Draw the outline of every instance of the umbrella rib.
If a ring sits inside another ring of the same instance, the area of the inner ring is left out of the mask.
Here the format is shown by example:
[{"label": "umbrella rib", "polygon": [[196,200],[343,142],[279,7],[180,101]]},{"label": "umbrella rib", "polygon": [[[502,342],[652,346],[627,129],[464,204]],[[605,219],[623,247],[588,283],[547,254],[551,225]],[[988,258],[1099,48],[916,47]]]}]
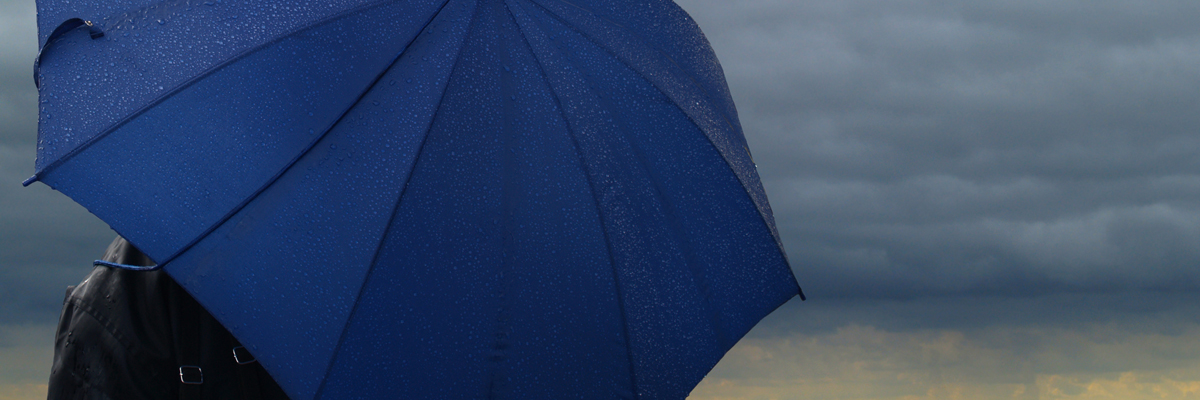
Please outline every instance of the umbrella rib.
[{"label": "umbrella rib", "polygon": [[87,149],[105,137],[126,125],[163,102],[220,70],[259,51],[302,32],[372,8],[382,6],[395,0],[385,0],[362,5],[339,13],[300,27],[253,47],[247,49],[225,60],[215,64],[206,70],[188,79],[137,109],[96,135],[81,144],[44,167],[25,182],[26,186],[30,183],[40,180],[40,177]]},{"label": "umbrella rib", "polygon": [[[662,179],[649,164],[645,153],[635,140],[630,139],[628,144],[640,167],[647,177],[647,181],[653,189],[654,198],[662,207],[662,213],[668,227],[666,230],[675,238],[678,248],[694,281],[703,301],[717,338],[723,344],[734,345],[730,341],[724,329],[723,317],[712,303],[711,287],[710,282],[705,275],[694,266],[699,263],[694,249],[683,233],[685,230],[681,223],[681,218],[663,187]],[[612,112],[615,108],[607,98],[600,98],[599,101]],[[614,124],[625,125],[625,118],[614,118]],[[631,131],[628,127],[621,131]]]},{"label": "umbrella rib", "polygon": [[[600,221],[611,268],[619,313],[622,323],[622,328],[625,338],[625,345],[629,370],[631,389],[635,399],[639,399],[640,397],[633,358],[632,337],[629,330],[629,325],[624,298],[611,239],[607,228],[603,221],[605,214],[596,197],[596,185],[592,178],[592,172],[583,160],[583,153],[569,118],[566,114],[562,100],[554,89],[554,85],[550,82],[548,73],[540,62],[536,64],[556,104],[560,114],[570,133],[568,136],[571,141],[584,172],[595,208]],[[523,32],[524,28],[510,7],[506,7],[510,16]],[[538,53],[528,41],[527,35],[522,35],[523,40],[530,51],[536,58]],[[511,4],[509,1],[505,1],[506,5]]]},{"label": "umbrella rib", "polygon": [[[393,226],[394,221],[413,175],[427,143],[428,135],[439,115],[447,91],[443,89],[428,126],[425,130],[425,138],[422,139],[402,188],[397,197],[386,226],[381,234],[364,279],[355,298],[354,305],[347,318],[326,368],[325,373],[313,399],[319,399],[322,394],[330,372],[345,340],[350,323],[359,310],[360,301],[366,289],[367,284],[374,272],[386,240]],[[419,34],[413,37],[413,41],[421,37],[432,23],[442,11],[452,0],[443,3],[421,30]],[[464,47],[460,45],[458,53],[454,59],[454,63],[446,80],[447,86],[457,67]],[[476,1],[468,27],[468,32],[474,23],[478,8],[478,1]],[[401,57],[397,56],[396,60],[381,74],[380,79]],[[412,41],[405,47],[406,51],[412,44]]]},{"label": "umbrella rib", "polygon": [[[758,210],[765,225],[777,244],[778,250],[786,263],[787,256],[783,248],[782,242],[773,224],[768,221],[770,213],[769,205],[760,206],[751,193],[750,186],[737,170],[732,162],[691,113],[676,103],[677,107],[697,126],[725,161],[744,188],[747,195]],[[662,93],[674,102],[674,98],[662,88],[642,70],[595,38],[567,21],[561,16],[540,3],[547,0],[529,0],[530,3],[543,10],[549,15],[570,28],[610,54],[653,85]],[[631,32],[621,24],[604,18],[591,12],[584,8],[567,0],[556,0],[561,3],[576,9],[621,30],[630,36],[639,37],[636,33]],[[731,118],[722,110],[713,106],[718,112],[727,127],[733,131],[737,132]],[[673,66],[679,67],[678,63],[671,57],[652,45],[645,45],[652,49]],[[709,94],[707,90],[689,74],[683,74],[691,85],[695,87],[705,95]],[[797,292],[804,298],[802,290],[797,283]]]},{"label": "umbrella rib", "polygon": [[[612,243],[608,230],[607,225],[603,223],[605,214],[596,197],[596,188],[591,175],[591,171],[583,160],[579,143],[575,136],[576,131],[566,116],[562,103],[557,94],[553,93],[554,98],[571,134],[569,135],[580,161],[581,168],[584,170],[595,207],[600,220],[612,271],[618,306],[626,339],[625,344],[630,371],[631,383],[635,399],[639,398],[637,380],[633,360],[632,337],[629,331],[629,324],[622,290]],[[542,69],[543,75],[547,73]]]},{"label": "umbrella rib", "polygon": [[[381,71],[370,84],[366,85],[364,88],[350,105],[343,110],[341,114],[328,127],[323,130],[321,134],[315,136],[309,144],[273,176],[266,181],[243,201],[210,226],[189,243],[173,254],[167,257],[165,261],[159,263],[159,265],[164,265],[183,254],[201,241],[239,212],[273,184],[289,170],[302,158],[335,127],[339,125],[349,112],[358,105],[367,94],[377,85],[379,81],[407,49],[407,45],[403,49],[388,66]],[[354,12],[346,12],[309,26],[314,27],[320,24],[324,24],[353,13]],[[387,3],[385,1],[356,9],[355,13],[361,11]],[[180,87],[176,92],[191,84],[196,82],[200,79],[197,78]],[[269,43],[254,49],[256,50],[266,46]],[[243,53],[239,58],[247,55],[250,53]],[[302,30],[302,29],[288,34],[294,34]],[[214,72],[217,69],[213,69],[206,73]],[[427,21],[426,25],[434,19],[431,17],[430,21]],[[415,40],[419,35],[411,39]],[[442,5],[444,7],[448,1]],[[434,12],[434,17],[438,14]],[[441,7],[437,12],[440,13]]]},{"label": "umbrella rib", "polygon": [[[653,83],[654,81],[645,76],[644,72],[632,65],[617,54],[613,52],[601,42],[595,39],[590,35],[564,20],[562,17],[550,10],[539,2],[539,0],[528,0],[549,14],[591,41],[640,75],[649,82]],[[623,25],[615,21],[610,20],[595,14],[580,6],[568,0],[556,0],[559,2],[589,14],[596,18],[613,26],[621,28],[630,35],[637,37],[638,35],[632,32]],[[708,97],[712,97],[706,88],[701,84],[690,74],[683,74],[688,80],[691,83]],[[678,66],[683,69],[676,60],[654,46],[647,44],[647,46],[653,49],[673,65]],[[718,111],[723,119],[730,128],[736,131],[731,117],[724,111],[714,106]]]},{"label": "umbrella rib", "polygon": [[[512,358],[512,352],[507,350],[512,326],[511,315],[517,312],[513,293],[517,278],[515,277],[518,263],[511,252],[504,251],[498,272],[496,323],[492,347],[493,355],[489,364],[487,399],[491,400],[503,396],[499,393],[506,388],[503,382],[504,364]],[[503,145],[500,158],[501,171],[500,176],[501,205],[500,209],[501,247],[505,249],[516,247],[514,221],[517,205],[520,201],[516,192],[520,190],[515,182],[519,174],[516,170],[516,143],[518,135],[514,120],[517,114],[515,101],[501,101],[500,112],[502,119],[500,133]],[[509,35],[520,36],[519,32],[514,32],[504,28],[500,21],[503,15],[497,16],[496,8],[504,8],[503,4],[489,3],[481,13],[492,18],[481,18],[481,24],[490,22],[497,40],[494,42],[499,49],[495,54],[501,65],[509,65],[511,61],[511,52],[513,45]],[[501,92],[516,92],[513,75],[500,73],[497,85]]]},{"label": "umbrella rib", "polygon": [[[725,330],[724,316],[719,313],[712,302],[712,296],[711,283],[706,275],[694,266],[699,263],[694,249],[683,233],[685,230],[681,223],[681,218],[663,187],[662,179],[650,165],[644,153],[634,140],[629,140],[629,145],[640,167],[644,171],[653,190],[655,200],[662,206],[662,213],[667,226],[667,230],[675,239],[686,265],[686,269],[692,277],[699,292],[718,341],[724,345],[732,346],[736,341],[731,340]],[[601,98],[600,102],[611,110],[615,109],[608,99]],[[614,124],[621,124],[625,119],[616,118]]]},{"label": "umbrella rib", "polygon": [[[617,59],[639,73],[644,75],[640,70],[629,64],[616,54],[612,52],[605,46],[591,36],[565,21],[561,17],[544,6],[535,0],[529,0],[543,10],[588,39],[607,51]],[[569,0],[556,0],[559,2],[567,5],[589,14],[600,20],[621,28],[631,35],[638,36],[637,34],[630,31],[623,25],[615,21],[610,20],[595,14]],[[690,74],[684,74],[692,84],[708,96],[709,91]],[[653,49],[674,65],[679,66],[675,59],[666,54],[661,50],[651,45],[647,46]],[[725,111],[718,108],[718,111],[729,126],[733,128],[732,118]],[[648,79],[647,82],[654,82]]]}]

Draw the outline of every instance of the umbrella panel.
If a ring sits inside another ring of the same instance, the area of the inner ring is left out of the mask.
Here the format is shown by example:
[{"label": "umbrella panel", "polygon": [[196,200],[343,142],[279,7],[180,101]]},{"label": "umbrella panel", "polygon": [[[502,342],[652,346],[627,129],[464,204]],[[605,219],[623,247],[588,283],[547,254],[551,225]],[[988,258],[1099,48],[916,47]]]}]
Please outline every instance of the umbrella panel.
[{"label": "umbrella panel", "polygon": [[402,392],[415,398],[615,398],[631,396],[630,365],[612,268],[596,204],[566,124],[543,75],[511,20],[496,3],[481,3],[438,113],[346,334],[321,398],[331,398],[366,387],[371,395]]},{"label": "umbrella panel", "polygon": [[[248,347],[293,398],[312,398],[324,377],[348,317],[412,165],[442,95],[466,27],[458,22],[470,16],[462,1],[447,5],[393,65],[326,135],[273,183],[231,218],[165,268]],[[372,18],[387,19],[389,14],[379,13]],[[390,10],[402,14],[403,4]]]},{"label": "umbrella panel", "polygon": [[[747,332],[762,316],[752,316],[772,309],[759,309],[747,316],[744,302],[746,295],[770,293],[779,290],[793,295],[796,288],[792,275],[776,246],[763,238],[763,220],[753,217],[754,205],[744,191],[739,194],[740,183],[728,164],[688,114],[643,75],[611,57],[609,52],[546,13],[536,12],[537,8],[523,7],[545,27],[544,31],[558,32],[557,54],[581,72],[595,95],[595,103],[588,106],[606,110],[614,121],[613,132],[621,132],[628,140],[625,164],[642,166],[632,174],[643,177],[644,192],[651,194],[636,203],[659,204],[661,208],[647,214],[659,216],[655,223],[667,230],[698,280],[699,292],[711,298],[710,305],[722,307],[713,311],[721,332]],[[720,344],[730,347],[737,338],[725,338]],[[630,183],[638,178],[622,177]]]},{"label": "umbrella panel", "polygon": [[[397,3],[387,7],[368,9],[336,19],[276,42],[212,72],[101,137],[79,148],[64,162],[43,172],[42,182],[72,197],[157,261],[168,262],[268,184],[333,125],[416,35],[437,9],[416,9],[407,4]],[[410,29],[396,29],[396,20],[409,20]]]},{"label": "umbrella panel", "polygon": [[[304,0],[240,1],[210,0],[38,0],[39,43],[41,44],[39,145],[36,166],[39,174],[68,158],[70,153],[147,108],[192,82],[229,62],[271,45],[278,39],[357,11],[395,2],[391,0],[328,0],[316,2]],[[389,21],[379,21],[402,33],[414,18],[426,18],[414,24],[418,30],[428,19],[428,11],[445,2],[437,0],[402,0],[409,12]],[[91,40],[84,30],[77,30],[52,43],[47,43],[49,34],[62,22],[74,18],[90,19],[106,34],[99,40]]]},{"label": "umbrella panel", "polygon": [[[740,135],[727,90],[705,42],[693,49],[655,49],[674,35],[704,41],[670,1],[643,2],[644,13],[675,18],[662,25],[608,9],[610,2],[596,2],[595,13],[555,0],[456,1],[392,3],[348,15],[275,42],[207,75],[58,165],[42,180],[71,195],[151,254],[247,345],[293,398],[392,397],[398,392],[426,398],[575,398],[597,393],[602,398],[681,398],[755,322],[798,291],[775,238],[769,210]],[[212,173],[220,163],[236,174]]]},{"label": "umbrella panel", "polygon": [[[797,290],[754,204],[711,143],[675,104],[639,75],[529,3],[508,2],[513,15],[482,2],[441,107],[335,361],[323,398],[366,386],[375,393],[414,393],[416,397],[576,398],[580,396],[662,398],[683,397],[752,324]],[[747,313],[746,295],[766,293],[767,297]],[[561,248],[565,238],[579,238],[570,250]],[[685,223],[681,216],[706,216]],[[545,30],[556,32],[556,43]]]},{"label": "umbrella panel", "polygon": [[[600,46],[614,58],[631,67],[656,88],[672,100],[708,138],[731,168],[753,200],[776,241],[781,253],[783,248],[777,234],[771,210],[740,127],[719,66],[713,53],[697,27],[672,1],[656,1],[625,5],[630,8],[641,9],[640,14],[658,16],[663,20],[647,20],[636,13],[622,13],[607,14],[594,12],[566,1],[544,0],[530,0],[554,17]],[[663,43],[666,38],[675,38],[681,43],[691,43],[694,47]],[[690,65],[684,60],[712,65]],[[609,7],[617,5],[610,1],[601,2]]]}]

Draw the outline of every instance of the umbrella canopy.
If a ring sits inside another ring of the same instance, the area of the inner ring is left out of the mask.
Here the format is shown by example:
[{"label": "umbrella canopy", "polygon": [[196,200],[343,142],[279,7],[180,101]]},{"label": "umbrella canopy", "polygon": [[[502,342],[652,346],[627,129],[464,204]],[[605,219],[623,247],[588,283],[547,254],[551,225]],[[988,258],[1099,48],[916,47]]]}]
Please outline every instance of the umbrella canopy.
[{"label": "umbrella canopy", "polygon": [[396,0],[262,1],[198,0],[38,0],[42,47],[36,72],[42,98],[35,177],[76,200],[149,255],[233,332],[293,398],[683,398],[733,344],[764,316],[799,292],[778,240],[773,218],[742,133],[720,66],[700,31],[684,12],[668,0]]}]

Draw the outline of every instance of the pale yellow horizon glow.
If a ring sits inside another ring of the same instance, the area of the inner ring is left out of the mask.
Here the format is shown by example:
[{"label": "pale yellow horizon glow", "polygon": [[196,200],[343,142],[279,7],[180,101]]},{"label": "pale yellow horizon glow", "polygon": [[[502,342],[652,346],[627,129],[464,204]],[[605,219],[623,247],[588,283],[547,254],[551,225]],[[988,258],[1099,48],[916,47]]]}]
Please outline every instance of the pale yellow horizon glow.
[{"label": "pale yellow horizon glow", "polygon": [[[1068,327],[999,327],[988,329],[891,331],[870,326],[850,324],[830,332],[766,337],[752,335],[736,345],[693,392],[688,400],[950,400],[1027,399],[1050,400],[1194,400],[1200,400],[1200,324],[1168,329],[1149,328],[1133,323],[1108,322]],[[0,400],[43,400],[46,395],[53,325],[0,326]]]},{"label": "pale yellow horizon glow", "polygon": [[1176,334],[1136,333],[1137,327],[1110,323],[1074,328],[1003,327],[985,331],[927,330],[908,332],[891,332],[867,326],[850,325],[826,334],[746,339],[735,346],[691,395],[688,400],[795,400],[840,399],[871,400],[1016,399],[1063,400],[1104,399],[1135,400],[1145,399],[1170,400],[1200,399],[1200,327],[1191,326]]}]

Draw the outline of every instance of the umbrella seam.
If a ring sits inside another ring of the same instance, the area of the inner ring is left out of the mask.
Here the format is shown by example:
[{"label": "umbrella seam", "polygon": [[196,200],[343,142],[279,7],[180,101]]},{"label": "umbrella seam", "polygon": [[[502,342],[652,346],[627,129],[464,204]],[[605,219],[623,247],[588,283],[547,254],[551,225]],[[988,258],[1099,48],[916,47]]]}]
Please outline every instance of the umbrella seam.
[{"label": "umbrella seam", "polygon": [[[450,0],[446,0],[430,18],[425,27],[407,43],[397,55],[356,98],[323,132],[315,137],[310,144],[275,175],[269,179],[258,189],[250,195],[240,204],[235,207],[191,242],[159,264],[160,266],[164,266],[196,245],[248,205],[294,166],[302,158],[307,154],[345,118],[379,82],[407,50],[410,45],[423,33],[425,28],[438,16]],[[312,25],[305,29],[312,28],[377,6],[381,6],[395,0],[387,0],[357,8],[353,11],[347,12]],[[335,347],[334,355],[340,345],[340,338],[339,345]],[[319,388],[325,384],[323,378]],[[273,41],[262,46],[270,45]],[[291,33],[294,34],[303,29]],[[330,366],[333,357],[331,355]]]},{"label": "umbrella seam", "polygon": [[[705,274],[695,268],[693,264],[698,264],[696,254],[690,243],[682,233],[684,228],[672,202],[663,189],[661,179],[654,169],[650,167],[644,152],[637,144],[636,140],[624,135],[641,169],[654,190],[655,198],[662,207],[664,220],[671,229],[667,229],[676,240],[678,250],[686,262],[686,269],[691,275],[705,305],[718,340],[723,346],[731,346],[735,343],[729,342],[728,336],[724,330],[724,320],[711,301],[711,285]],[[619,114],[611,104],[610,100],[606,98],[599,98],[599,102],[612,114]],[[624,119],[614,118],[613,123],[617,125],[623,125]],[[632,129],[626,128],[617,130],[623,133]],[[564,60],[570,63],[570,57],[563,56]],[[578,69],[582,70],[577,63],[572,63]],[[627,65],[622,63],[632,71],[637,72]]]},{"label": "umbrella seam", "polygon": [[[330,373],[344,342],[350,324],[358,310],[359,304],[368,282],[374,271],[384,244],[392,228],[394,221],[413,175],[426,145],[429,133],[437,119],[441,109],[441,105],[445,98],[446,90],[443,89],[436,106],[434,115],[430,119],[429,125],[425,130],[425,137],[418,148],[408,175],[394,205],[387,225],[381,235],[365,277],[355,297],[355,303],[347,318],[331,356],[320,384],[314,395],[314,399],[321,398]],[[420,31],[380,76],[381,78],[394,66],[413,43],[424,34],[428,28],[452,0],[446,0]],[[460,45],[458,55],[454,58],[455,64],[447,75],[446,84],[448,85],[454,71],[457,67],[464,46]],[[479,0],[476,1],[467,30],[474,23]],[[378,78],[371,86],[379,82]]]},{"label": "umbrella seam", "polygon": [[[633,32],[620,23],[600,16],[568,0],[557,0],[557,1],[582,11],[600,20],[622,29],[632,36],[641,38],[637,33]],[[656,46],[655,46],[644,40],[642,42],[662,55],[674,65],[679,66],[678,62]],[[689,79],[693,83],[706,94],[710,92],[702,85],[690,74],[685,74]],[[546,11],[558,19],[562,19],[559,15],[549,10],[543,6],[536,0],[529,0],[533,3]],[[719,111],[732,126],[732,117],[728,115],[725,111],[717,108]],[[584,32],[574,29],[579,33],[594,42],[598,42]],[[608,50],[608,48],[598,43],[596,44]],[[632,65],[631,68],[637,70]],[[573,25],[567,24],[573,28]],[[613,54],[610,50],[610,54],[617,56]]]},{"label": "umbrella seam", "polygon": [[[528,41],[527,35],[522,35],[525,43],[533,55],[539,59],[537,66],[558,107],[557,107],[569,132],[568,136],[575,148],[576,154],[580,161],[579,165],[585,174],[597,214],[600,220],[611,268],[619,311],[622,323],[630,377],[631,391],[635,399],[640,399],[640,395],[633,358],[632,337],[630,333],[624,298],[611,241],[605,220],[603,211],[596,197],[596,189],[589,169],[583,158],[580,147],[570,120],[567,116],[561,100],[549,79],[549,74],[543,67],[537,52]],[[524,28],[510,7],[506,7],[517,26],[524,33]],[[507,0],[505,4],[521,8]]]},{"label": "umbrella seam", "polygon": [[[746,181],[737,171],[733,164],[721,149],[688,111],[675,102],[674,98],[660,87],[641,70],[627,61],[621,56],[590,35],[564,20],[561,16],[539,3],[539,0],[529,0],[536,6],[544,10],[550,15],[575,31],[599,47],[603,49],[615,58],[640,75],[661,93],[671,99],[676,105],[706,137],[729,167],[732,172],[742,185],[745,192],[755,206],[768,230],[776,242],[780,254],[786,263],[790,264],[778,233],[773,224],[767,221],[769,215],[773,218],[773,213],[768,213],[770,209],[769,204],[761,207],[751,194]],[[589,12],[584,8],[565,0],[556,0],[562,3],[586,13],[597,19],[619,28],[626,34],[640,39],[639,35],[630,31],[622,25]],[[644,40],[639,41],[652,49],[672,65],[679,67],[678,63],[671,57],[659,49]],[[737,132],[730,117],[717,107],[713,106],[722,116],[726,124],[732,131]],[[692,85],[708,96],[708,91],[689,74],[684,74]],[[797,281],[797,291],[802,292]]]},{"label": "umbrella seam", "polygon": [[[503,146],[499,153],[501,169],[500,177],[501,205],[501,248],[505,250],[501,259],[497,288],[498,306],[495,331],[487,390],[487,399],[498,398],[504,388],[502,364],[511,357],[507,349],[513,324],[511,320],[515,302],[509,289],[514,285],[517,262],[514,255],[507,250],[511,246],[515,247],[513,214],[519,199],[515,199],[517,189],[512,177],[517,176],[515,154],[516,142],[518,134],[512,118],[517,115],[514,101],[505,101],[501,97]],[[508,36],[514,33],[502,28],[501,20],[504,16],[497,16],[493,8],[480,12],[489,16],[488,21],[495,30],[495,36],[505,38],[494,42],[498,48],[504,47],[495,53],[501,65],[508,65],[511,61],[512,44]],[[513,75],[497,70],[499,79],[498,85],[502,93],[511,90],[516,91]],[[486,5],[495,8],[495,2]],[[520,35],[518,26],[516,34]],[[499,7],[506,8],[502,3]]]},{"label": "umbrella seam", "polygon": [[55,160],[38,171],[28,181],[32,183],[70,159],[86,150],[98,141],[121,128],[160,104],[191,86],[232,64],[275,44],[307,30],[315,28],[372,8],[379,7],[397,0],[383,0],[377,2],[363,5],[328,17],[288,32],[261,44],[247,49],[240,53],[218,63],[206,70],[186,80],[122,118],[104,130]]},{"label": "umbrella seam", "polygon": [[[315,136],[309,144],[273,176],[267,180],[256,190],[247,196],[245,200],[233,208],[225,215],[216,221],[189,243],[173,254],[167,257],[165,261],[158,263],[164,266],[190,249],[200,242],[247,206],[263,192],[272,185],[298,162],[303,156],[307,154],[335,127],[339,124],[346,116],[378,82],[386,71],[397,61],[393,60],[356,98],[330,125],[323,130],[321,134]],[[321,23],[329,22],[352,13],[345,13],[338,17],[327,20]],[[372,6],[381,5],[391,0],[372,4]],[[357,11],[365,11],[369,6]],[[402,55],[406,48],[401,51]]]}]

